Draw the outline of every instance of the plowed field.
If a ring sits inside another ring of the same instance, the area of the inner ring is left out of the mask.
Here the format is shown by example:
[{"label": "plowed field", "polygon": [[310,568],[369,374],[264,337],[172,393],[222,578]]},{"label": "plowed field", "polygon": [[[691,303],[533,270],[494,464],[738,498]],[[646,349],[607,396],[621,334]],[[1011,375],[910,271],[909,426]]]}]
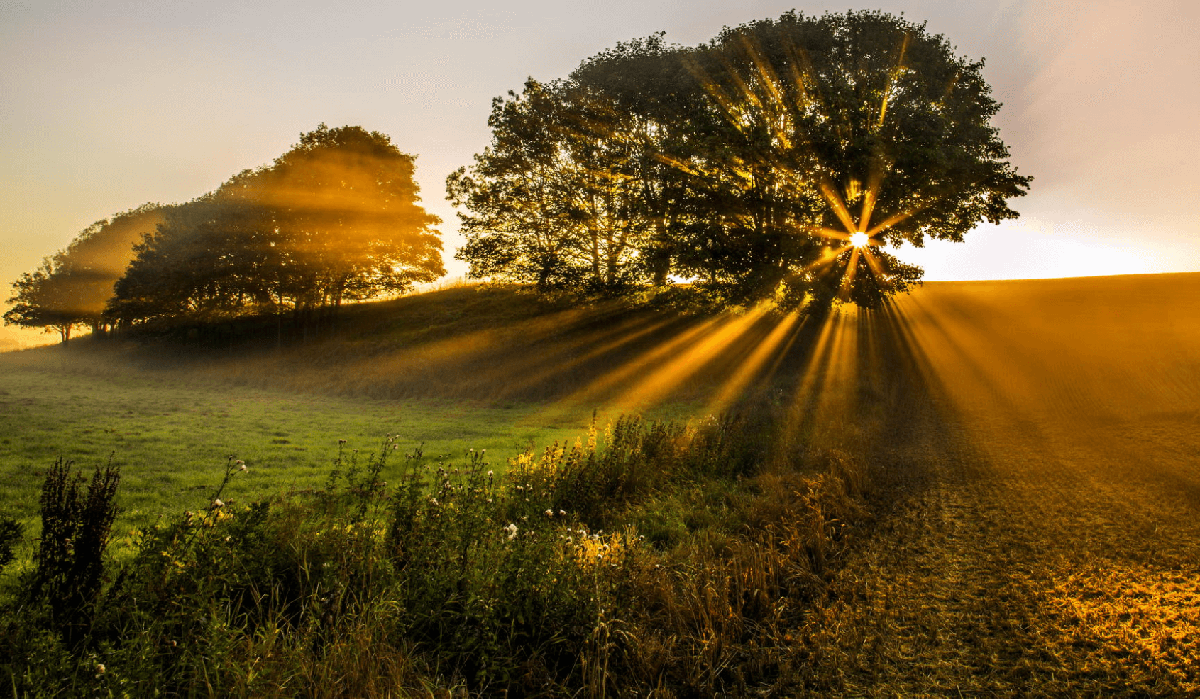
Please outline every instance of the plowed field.
[{"label": "plowed field", "polygon": [[931,283],[901,300],[892,313],[861,316],[855,323],[859,415],[874,416],[864,448],[876,469],[878,518],[843,568],[809,630],[809,648],[827,693],[854,695],[1165,695],[1200,696],[1200,274],[1005,282]]}]

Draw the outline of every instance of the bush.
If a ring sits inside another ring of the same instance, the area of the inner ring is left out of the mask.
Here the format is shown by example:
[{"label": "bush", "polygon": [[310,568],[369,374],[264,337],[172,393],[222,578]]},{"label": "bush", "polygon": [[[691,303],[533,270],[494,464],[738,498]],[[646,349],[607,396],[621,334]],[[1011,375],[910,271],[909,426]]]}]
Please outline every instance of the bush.
[{"label": "bush", "polygon": [[[20,605],[0,609],[0,678],[18,694],[183,696],[463,695],[746,694],[751,687],[785,690],[790,674],[787,635],[837,559],[844,530],[858,517],[859,468],[843,456],[829,457],[823,474],[764,468],[762,428],[741,420],[711,419],[688,427],[623,418],[568,447],[558,445],[516,457],[503,475],[489,468],[484,452],[470,452],[460,465],[429,460],[419,448],[406,455],[399,482],[390,487],[380,478],[396,445],[391,438],[363,463],[340,450],[326,487],[243,505],[223,493],[245,466],[230,457],[222,483],[205,506],[143,532],[137,553],[107,588],[89,582],[94,613],[76,635],[62,634]],[[47,478],[46,505],[55,542],[89,543],[85,561],[101,562],[105,538],[76,534],[100,530],[115,494],[116,479],[94,478],[95,496],[83,500],[61,461]],[[40,574],[30,589],[65,592],[49,581],[102,581],[89,567],[85,574]],[[60,547],[38,557],[45,572],[76,571],[75,558]]]}]

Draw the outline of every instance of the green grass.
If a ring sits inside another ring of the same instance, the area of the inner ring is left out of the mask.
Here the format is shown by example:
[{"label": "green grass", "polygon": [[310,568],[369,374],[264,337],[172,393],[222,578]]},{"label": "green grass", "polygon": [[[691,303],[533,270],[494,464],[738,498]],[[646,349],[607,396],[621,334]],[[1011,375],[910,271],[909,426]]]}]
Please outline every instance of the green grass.
[{"label": "green grass", "polygon": [[[87,470],[112,462],[123,473],[119,534],[151,523],[163,515],[204,506],[220,479],[230,454],[250,464],[249,474],[230,489],[229,498],[245,502],[291,489],[316,488],[325,482],[341,447],[347,454],[376,452],[389,434],[403,453],[421,446],[429,457],[461,461],[470,449],[487,450],[489,463],[502,472],[509,458],[532,446],[574,441],[586,432],[596,410],[602,424],[621,413],[588,396],[568,405],[555,403],[577,383],[550,376],[549,385],[521,381],[539,353],[545,361],[588,342],[623,316],[610,308],[570,310],[503,288],[487,290],[467,287],[348,309],[336,338],[275,348],[273,335],[242,337],[235,348],[170,341],[119,342],[78,339],[69,344],[0,354],[0,511],[16,515],[34,535],[40,474],[60,456]],[[694,403],[682,399],[642,410],[648,418],[685,420],[697,410]],[[583,384],[626,357],[601,357],[586,368],[572,367],[563,373]],[[505,392],[520,383],[524,392]]]},{"label": "green grass", "polygon": [[247,501],[289,489],[314,488],[325,482],[343,439],[345,451],[377,452],[389,433],[404,452],[422,446],[426,455],[458,461],[471,449],[486,449],[495,468],[503,470],[508,458],[532,446],[572,440],[585,433],[591,416],[539,416],[537,404],[511,404],[507,407],[424,399],[372,400],[200,383],[183,384],[174,373],[145,376],[119,374],[102,377],[79,374],[67,377],[33,368],[11,368],[0,376],[0,406],[6,422],[0,441],[0,507],[32,524],[41,472],[60,455],[86,469],[109,463],[122,468],[122,517],[117,531],[154,521],[159,515],[203,506],[219,481],[228,455],[235,455],[251,466],[247,476],[230,489],[230,498]]}]

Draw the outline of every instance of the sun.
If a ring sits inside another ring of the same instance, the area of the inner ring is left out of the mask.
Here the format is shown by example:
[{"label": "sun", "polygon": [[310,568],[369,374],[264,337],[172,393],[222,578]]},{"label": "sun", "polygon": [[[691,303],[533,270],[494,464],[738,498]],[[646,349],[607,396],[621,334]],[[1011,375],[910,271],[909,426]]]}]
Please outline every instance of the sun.
[{"label": "sun", "polygon": [[850,239],[851,245],[856,248],[861,248],[867,246],[870,240],[868,235],[864,232],[858,232],[851,234]]}]

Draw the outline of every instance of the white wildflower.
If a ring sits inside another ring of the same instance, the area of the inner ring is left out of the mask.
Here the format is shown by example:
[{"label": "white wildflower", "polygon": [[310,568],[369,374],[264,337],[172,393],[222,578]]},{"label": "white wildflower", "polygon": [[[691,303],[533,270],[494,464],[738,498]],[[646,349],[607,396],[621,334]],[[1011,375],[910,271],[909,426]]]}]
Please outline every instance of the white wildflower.
[{"label": "white wildflower", "polygon": [[213,500],[212,505],[213,508],[220,508],[225,505],[221,499],[218,498]]},{"label": "white wildflower", "polygon": [[518,531],[518,527],[513,523],[509,523],[503,530],[505,531],[508,540],[513,540],[517,535]]}]

